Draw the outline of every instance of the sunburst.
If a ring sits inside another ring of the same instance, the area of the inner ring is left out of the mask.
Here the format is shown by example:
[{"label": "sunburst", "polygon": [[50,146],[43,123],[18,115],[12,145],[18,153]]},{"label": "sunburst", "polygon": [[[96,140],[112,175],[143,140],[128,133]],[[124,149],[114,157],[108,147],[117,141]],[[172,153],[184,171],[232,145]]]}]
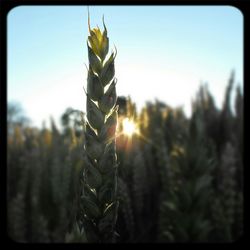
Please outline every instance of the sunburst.
[{"label": "sunburst", "polygon": [[123,133],[124,134],[128,136],[128,137],[132,137],[132,135],[138,133],[138,130],[136,125],[134,121],[128,118],[126,118],[122,121]]}]

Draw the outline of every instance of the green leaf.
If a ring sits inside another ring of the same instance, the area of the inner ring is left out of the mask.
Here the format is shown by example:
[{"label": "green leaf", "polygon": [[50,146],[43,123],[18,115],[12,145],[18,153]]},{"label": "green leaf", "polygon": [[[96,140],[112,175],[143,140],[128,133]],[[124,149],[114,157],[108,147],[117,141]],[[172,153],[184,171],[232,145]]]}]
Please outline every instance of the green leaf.
[{"label": "green leaf", "polygon": [[87,41],[88,53],[89,62],[91,69],[92,67],[93,71],[99,75],[100,73],[102,68],[102,64],[97,56],[98,55],[95,55],[92,49],[88,44],[88,43]]},{"label": "green leaf", "polygon": [[98,108],[91,100],[87,94],[87,118],[91,126],[96,129],[101,129],[101,128],[104,123],[105,116],[103,114]]},{"label": "green leaf", "polygon": [[98,139],[97,135],[93,129],[92,129],[88,123],[85,123],[85,134],[86,134],[92,137],[96,140],[98,141]]},{"label": "green leaf", "polygon": [[85,146],[87,154],[89,155],[92,160],[95,159],[99,159],[103,153],[104,149],[103,143],[99,142],[98,138],[95,133],[90,127],[87,123],[86,125],[85,140]]},{"label": "green leaf", "polygon": [[98,104],[100,108],[104,113],[108,114],[112,108],[113,108],[116,103],[117,97],[115,85],[116,85],[116,79],[114,79],[110,85],[108,89],[99,101]]},{"label": "green leaf", "polygon": [[88,161],[87,166],[87,171],[88,169],[87,176],[87,182],[91,188],[97,188],[101,186],[102,184],[102,177],[100,173],[96,167],[94,166]]},{"label": "green leaf", "polygon": [[102,203],[107,203],[111,201],[113,189],[112,188],[110,185],[111,184],[106,184],[102,186],[101,185],[99,192],[99,201]]},{"label": "green leaf", "polygon": [[112,224],[114,220],[114,215],[115,217],[117,203],[115,202],[113,202],[107,206],[104,212],[104,214],[103,218],[101,218],[99,222],[98,227],[101,232],[107,231],[112,228]]},{"label": "green leaf", "polygon": [[105,208],[104,213],[104,217],[111,213],[115,211],[116,206],[116,202],[113,202],[111,203]]},{"label": "green leaf", "polygon": [[100,78],[102,83],[104,87],[108,84],[110,83],[110,82],[113,78],[115,74],[114,60],[115,58],[114,51],[104,65],[102,70],[101,72],[101,76]]},{"label": "green leaf", "polygon": [[90,66],[88,73],[87,86],[87,91],[91,99],[95,100],[93,101],[97,101],[103,96],[104,92],[104,89],[99,78],[93,71]]},{"label": "green leaf", "polygon": [[114,146],[113,144],[108,144],[105,149],[103,154],[99,161],[99,168],[100,172],[104,174],[109,172],[113,170],[115,166],[116,160],[116,156]]},{"label": "green leaf", "polygon": [[105,143],[109,143],[113,141],[115,138],[116,127],[117,127],[118,114],[117,109],[118,111],[118,106],[116,106],[111,112],[111,113],[107,119],[100,132],[99,137],[101,141],[105,141]]},{"label": "green leaf", "polygon": [[84,207],[85,211],[87,215],[88,216],[92,218],[99,218],[101,216],[101,212],[98,206],[92,201],[87,197],[86,196],[82,196],[81,198],[83,207]]},{"label": "green leaf", "polygon": [[88,40],[95,54],[99,56],[102,59],[100,60],[104,60],[108,52],[109,46],[109,40],[107,36],[107,30],[103,19],[104,30],[102,34],[99,28],[99,27],[90,30],[90,36],[88,36]]},{"label": "green leaf", "polygon": [[95,34],[93,33],[95,35],[88,36],[88,40],[91,47],[94,53],[95,54],[99,56],[99,43],[97,38]]},{"label": "green leaf", "polygon": [[103,22],[104,30],[102,34],[102,40],[100,53],[100,57],[104,59],[106,56],[108,52],[109,48],[109,38],[107,36],[107,31],[104,20],[104,16],[103,18]]},{"label": "green leaf", "polygon": [[91,188],[88,184],[84,183],[84,192],[85,196],[89,198],[89,199],[95,203],[97,203],[98,199],[97,200],[97,195],[95,189],[91,189]]}]

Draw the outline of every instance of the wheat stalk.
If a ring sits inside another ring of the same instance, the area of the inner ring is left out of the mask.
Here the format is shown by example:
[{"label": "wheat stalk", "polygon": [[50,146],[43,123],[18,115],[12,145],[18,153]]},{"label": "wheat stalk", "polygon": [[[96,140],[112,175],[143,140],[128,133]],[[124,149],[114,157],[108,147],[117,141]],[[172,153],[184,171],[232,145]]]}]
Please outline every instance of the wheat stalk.
[{"label": "wheat stalk", "polygon": [[109,49],[109,39],[107,36],[107,30],[103,19],[104,30],[101,34],[99,27],[91,29],[89,24],[89,34],[87,43],[89,63],[87,82],[87,101],[86,105],[87,113],[87,121],[85,127],[85,141],[84,145],[86,156],[86,161],[83,178],[84,191],[82,196],[83,220],[86,235],[89,242],[114,242],[116,233],[115,228],[117,217],[118,208],[117,193],[117,168],[116,145],[115,135],[116,131],[118,111],[118,106],[116,106],[117,95],[116,94],[116,83],[114,61],[116,53],[112,52],[108,58],[107,56]]}]

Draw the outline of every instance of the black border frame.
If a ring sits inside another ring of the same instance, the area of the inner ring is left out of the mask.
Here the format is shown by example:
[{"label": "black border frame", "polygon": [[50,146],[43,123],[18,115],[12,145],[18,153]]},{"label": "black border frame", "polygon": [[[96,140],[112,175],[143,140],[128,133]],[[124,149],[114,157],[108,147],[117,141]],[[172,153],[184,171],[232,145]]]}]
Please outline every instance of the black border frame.
[{"label": "black border frame", "polygon": [[[248,76],[247,65],[249,61],[249,52],[250,40],[247,36],[247,31],[250,30],[249,23],[249,19],[250,0],[189,0],[171,0],[163,2],[155,0],[153,3],[144,3],[140,1],[127,0],[126,3],[124,1],[116,2],[111,2],[103,3],[99,1],[69,0],[0,0],[0,64],[1,68],[0,79],[0,108],[1,112],[0,127],[0,148],[1,156],[0,160],[1,172],[0,176],[3,194],[1,197],[5,205],[5,209],[4,213],[1,213],[1,225],[4,225],[3,236],[10,245],[15,246],[22,246],[23,244],[18,244],[9,237],[7,231],[7,184],[6,180],[7,168],[7,58],[7,15],[12,9],[18,6],[29,6],[27,5],[36,6],[36,5],[43,6],[63,6],[67,5],[74,6],[99,5],[162,5],[167,6],[165,5],[200,6],[221,6],[228,5],[236,8],[241,11],[243,18],[243,51],[243,84],[244,106],[244,153],[243,157],[244,171],[244,232],[241,238],[235,242],[231,243],[221,243],[218,245],[226,245],[226,247],[240,243],[246,242],[247,238],[247,229],[246,225],[247,215],[246,191],[248,186],[247,179],[247,166],[245,149],[247,121],[246,116],[246,101]],[[79,244],[81,248],[87,244]],[[61,245],[68,245],[72,246],[72,244],[58,244]],[[26,245],[35,245],[33,244],[24,244]],[[179,245],[178,243],[173,245]],[[213,245],[218,243],[212,243]]]}]

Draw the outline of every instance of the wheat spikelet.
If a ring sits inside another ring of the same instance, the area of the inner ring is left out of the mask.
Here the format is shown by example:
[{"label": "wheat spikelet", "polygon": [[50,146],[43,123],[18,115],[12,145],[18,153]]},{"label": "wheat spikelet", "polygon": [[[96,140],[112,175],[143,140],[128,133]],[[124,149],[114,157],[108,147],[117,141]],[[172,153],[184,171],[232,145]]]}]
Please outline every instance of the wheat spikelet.
[{"label": "wheat spikelet", "polygon": [[117,115],[118,106],[116,106],[117,95],[116,94],[116,78],[114,78],[115,71],[114,64],[115,54],[113,51],[107,59],[109,47],[109,39],[107,36],[107,30],[103,19],[104,30],[102,33],[98,27],[91,29],[89,23],[89,34],[87,43],[89,63],[87,82],[87,101],[86,105],[87,111],[87,121],[85,124],[85,166],[83,178],[84,188],[82,199],[83,217],[83,223],[87,238],[89,242],[114,242],[115,238],[115,226],[117,217],[118,201],[116,200],[117,180],[116,147],[115,135],[117,122]]}]

